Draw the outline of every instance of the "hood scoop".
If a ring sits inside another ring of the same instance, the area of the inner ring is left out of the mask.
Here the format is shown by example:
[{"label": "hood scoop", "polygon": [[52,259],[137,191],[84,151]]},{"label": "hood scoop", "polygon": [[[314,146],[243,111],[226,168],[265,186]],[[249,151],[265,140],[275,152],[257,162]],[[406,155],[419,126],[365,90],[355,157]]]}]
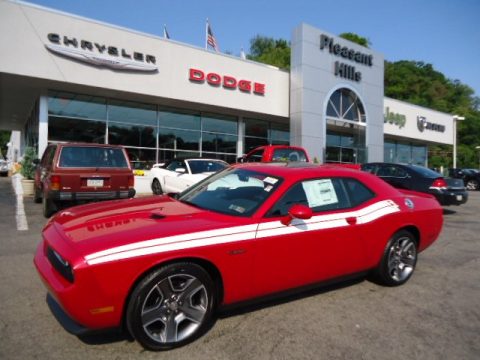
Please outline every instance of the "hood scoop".
[{"label": "hood scoop", "polygon": [[164,209],[163,208],[161,209],[152,210],[150,214],[150,218],[156,220],[157,220],[161,219],[166,218],[166,217],[167,216],[160,211]]}]

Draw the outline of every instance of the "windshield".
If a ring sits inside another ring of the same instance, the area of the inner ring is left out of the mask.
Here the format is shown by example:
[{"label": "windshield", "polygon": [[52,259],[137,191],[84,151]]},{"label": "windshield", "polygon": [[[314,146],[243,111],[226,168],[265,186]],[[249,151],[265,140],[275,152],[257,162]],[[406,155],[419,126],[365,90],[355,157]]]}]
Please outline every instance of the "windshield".
[{"label": "windshield", "polygon": [[224,161],[204,160],[187,160],[192,174],[196,174],[208,172],[216,172],[221,170],[228,166],[228,164],[223,162]]},{"label": "windshield", "polygon": [[188,189],[179,195],[178,200],[198,207],[204,209],[230,215],[241,216],[249,216],[253,214],[275,190],[283,180],[277,177],[242,169],[229,168],[210,177]]}]

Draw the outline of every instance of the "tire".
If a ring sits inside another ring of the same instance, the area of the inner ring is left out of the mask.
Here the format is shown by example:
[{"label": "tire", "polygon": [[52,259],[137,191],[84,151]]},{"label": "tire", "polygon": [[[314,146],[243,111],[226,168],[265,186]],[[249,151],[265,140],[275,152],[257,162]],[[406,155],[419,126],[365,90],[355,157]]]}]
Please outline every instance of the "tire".
[{"label": "tire", "polygon": [[195,264],[182,262],[169,265],[152,271],[136,286],[129,300],[126,313],[126,325],[131,335],[146,349],[155,351],[166,350],[184,345],[192,341],[202,334],[210,324],[216,301],[215,286],[208,273],[201,267]]},{"label": "tire", "polygon": [[467,190],[478,190],[480,185],[478,180],[474,179],[472,179],[467,181],[466,186]]},{"label": "tire", "polygon": [[415,269],[418,255],[417,250],[417,244],[414,236],[409,231],[401,230],[394,234],[388,243],[384,251],[381,262],[374,272],[374,278],[380,284],[388,286],[396,286],[404,284],[412,275]]},{"label": "tire", "polygon": [[153,182],[152,180],[152,186],[151,184],[152,191],[155,195],[159,195],[163,194],[163,191],[160,182],[157,178],[154,178]]},{"label": "tire", "polygon": [[56,212],[56,207],[53,201],[47,198],[48,197],[44,195],[42,198],[42,202],[43,214],[45,218],[48,218]]},{"label": "tire", "polygon": [[42,202],[42,197],[41,192],[42,194],[41,190],[36,187],[34,187],[34,202],[37,203],[37,204]]}]

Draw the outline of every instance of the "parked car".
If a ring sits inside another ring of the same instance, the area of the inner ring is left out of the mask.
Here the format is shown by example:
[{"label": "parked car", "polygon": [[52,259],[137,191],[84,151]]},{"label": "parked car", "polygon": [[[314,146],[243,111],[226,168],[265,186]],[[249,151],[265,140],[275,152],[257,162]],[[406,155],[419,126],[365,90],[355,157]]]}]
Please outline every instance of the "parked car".
[{"label": "parked car", "polygon": [[459,168],[453,169],[449,169],[449,176],[454,178],[458,178],[463,179],[465,185],[468,190],[480,190],[480,171],[476,169],[457,169]]},{"label": "parked car", "polygon": [[9,169],[8,162],[5,160],[0,158],[0,176],[7,176],[8,174]]},{"label": "parked car", "polygon": [[72,333],[124,326],[137,341],[149,350],[162,350],[184,345],[201,335],[208,327],[217,310],[228,305],[332,280],[346,275],[370,273],[379,283],[391,286],[401,285],[411,277],[417,264],[417,254],[432,244],[439,235],[443,221],[442,208],[433,197],[420,193],[397,190],[373,175],[361,171],[329,166],[286,164],[237,164],[213,175],[177,196],[163,195],[74,207],[59,213],[46,225],[34,259],[35,265],[50,294],[48,300],[59,321]]},{"label": "parked car", "polygon": [[229,166],[229,164],[221,160],[213,159],[188,159],[182,160],[178,159],[174,159],[158,166],[153,166],[150,172],[152,178],[151,187],[154,194],[159,195],[165,193],[178,193],[185,190],[194,184],[204,179],[210,175]]},{"label": "parked car", "polygon": [[304,148],[296,146],[284,145],[267,145],[265,146],[261,146],[254,149],[249,152],[244,156],[238,159],[238,162],[244,163],[251,162],[298,162],[296,161],[305,162],[310,162],[309,156]]},{"label": "parked car", "polygon": [[445,178],[440,174],[432,170],[422,166],[410,164],[378,163],[366,163],[361,166],[361,170],[374,174],[393,186],[400,189],[412,190],[427,193],[433,195],[437,199],[440,204],[445,206],[452,205],[460,205],[466,203],[468,199],[468,193],[461,179]]},{"label": "parked car", "polygon": [[123,147],[113,145],[74,143],[63,143],[61,144],[52,144],[47,147],[40,161],[37,161],[37,166],[35,174],[35,191],[34,200],[38,203],[42,202],[44,216],[49,218],[62,204],[85,201],[132,198],[135,194],[134,185],[134,178],[127,154]]}]

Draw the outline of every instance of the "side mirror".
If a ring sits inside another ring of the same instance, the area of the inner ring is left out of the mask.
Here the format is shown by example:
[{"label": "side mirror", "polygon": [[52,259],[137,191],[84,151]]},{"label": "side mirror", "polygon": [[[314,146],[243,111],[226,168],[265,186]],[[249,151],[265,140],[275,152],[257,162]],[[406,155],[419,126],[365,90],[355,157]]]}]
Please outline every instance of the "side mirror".
[{"label": "side mirror", "polygon": [[175,171],[176,172],[180,174],[182,174],[186,173],[186,169],[184,168],[176,168]]},{"label": "side mirror", "polygon": [[296,204],[298,205],[293,205],[290,209],[287,216],[284,217],[281,221],[281,223],[288,226],[294,218],[295,219],[300,219],[305,220],[310,219],[313,215],[313,214],[312,210],[308,207],[304,205]]},{"label": "side mirror", "polygon": [[237,163],[244,163],[245,161],[245,157],[238,157],[237,159]]}]

